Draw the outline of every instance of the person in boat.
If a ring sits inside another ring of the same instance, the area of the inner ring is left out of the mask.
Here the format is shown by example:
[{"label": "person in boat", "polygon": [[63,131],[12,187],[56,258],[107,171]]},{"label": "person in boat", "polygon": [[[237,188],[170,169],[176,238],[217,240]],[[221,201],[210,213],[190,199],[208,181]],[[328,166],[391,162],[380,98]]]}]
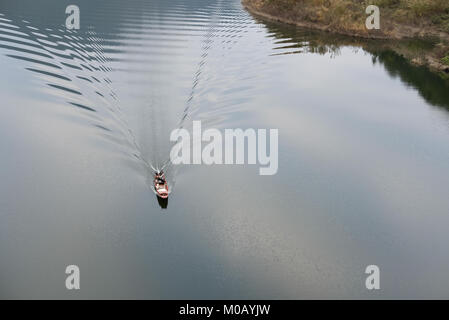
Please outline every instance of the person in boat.
[{"label": "person in boat", "polygon": [[165,180],[162,175],[158,174],[157,173],[155,179],[158,184],[165,184],[166,181]]}]

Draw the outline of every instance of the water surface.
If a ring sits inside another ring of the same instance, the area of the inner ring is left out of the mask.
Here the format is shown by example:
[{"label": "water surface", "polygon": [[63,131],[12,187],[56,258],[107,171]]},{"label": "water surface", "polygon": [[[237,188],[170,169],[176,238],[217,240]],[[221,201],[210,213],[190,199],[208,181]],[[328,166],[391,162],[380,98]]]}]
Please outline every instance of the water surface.
[{"label": "water surface", "polygon": [[[0,5],[0,150],[0,298],[226,298],[449,298],[449,254],[447,249],[449,214],[449,85],[425,69],[412,66],[378,42],[366,42],[261,21],[247,13],[238,1],[187,0],[153,1],[83,1],[2,1]],[[171,146],[168,134],[181,124],[188,127],[192,120],[202,120],[204,128],[279,128],[279,172],[274,176],[258,176],[258,165],[185,166],[168,169],[173,190],[166,209],[162,209],[149,185],[153,167],[160,167],[166,162]],[[365,266],[376,263],[381,269],[381,291],[372,292],[365,290]],[[81,291],[68,291],[65,287],[65,266],[76,263],[81,269]],[[74,3],[81,8],[81,30],[71,31],[65,29],[65,6]]]}]

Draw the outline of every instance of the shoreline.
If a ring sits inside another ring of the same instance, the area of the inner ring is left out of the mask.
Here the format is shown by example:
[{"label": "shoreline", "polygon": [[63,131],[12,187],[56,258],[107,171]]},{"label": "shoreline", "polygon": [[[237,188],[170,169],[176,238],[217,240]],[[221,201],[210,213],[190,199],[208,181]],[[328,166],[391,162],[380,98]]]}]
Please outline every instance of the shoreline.
[{"label": "shoreline", "polygon": [[[303,19],[289,17],[281,12],[274,14],[270,12],[270,6],[265,6],[264,0],[242,0],[243,7],[250,13],[263,19],[310,29],[352,37],[364,39],[379,40],[387,40],[426,39],[438,39],[439,43],[432,49],[427,52],[423,55],[417,55],[412,53],[405,55],[397,50],[392,45],[391,50],[405,57],[411,64],[428,67],[430,70],[439,74],[445,79],[449,78],[449,48],[449,34],[435,28],[406,25],[388,21],[384,22],[387,33],[382,30],[367,30],[363,27],[353,28],[346,26],[342,23],[333,25],[321,23],[317,21],[314,22]],[[273,6],[274,0],[270,0],[270,5]]]}]

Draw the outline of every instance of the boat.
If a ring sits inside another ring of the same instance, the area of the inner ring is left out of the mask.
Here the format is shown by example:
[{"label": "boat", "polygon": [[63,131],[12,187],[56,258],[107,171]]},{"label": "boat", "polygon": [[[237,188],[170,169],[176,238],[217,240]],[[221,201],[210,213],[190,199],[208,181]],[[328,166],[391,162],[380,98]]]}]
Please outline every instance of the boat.
[{"label": "boat", "polygon": [[154,188],[157,195],[159,197],[163,199],[167,199],[169,194],[169,190],[167,180],[166,182],[165,174],[161,171],[155,173],[154,184]]}]

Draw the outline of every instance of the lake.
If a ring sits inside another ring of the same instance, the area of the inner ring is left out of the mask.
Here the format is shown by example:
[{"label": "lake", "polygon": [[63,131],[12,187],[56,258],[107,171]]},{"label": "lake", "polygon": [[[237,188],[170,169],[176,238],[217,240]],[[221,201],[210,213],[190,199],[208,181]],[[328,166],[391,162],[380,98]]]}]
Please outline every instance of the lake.
[{"label": "lake", "polygon": [[[449,229],[449,84],[424,68],[410,65],[400,56],[385,49],[381,41],[363,41],[259,20],[243,9],[239,1],[187,0],[121,1],[50,1],[2,0],[0,4],[0,260],[0,298],[226,299],[449,298]],[[203,128],[279,129],[278,170],[274,175],[261,176],[258,165],[182,165],[169,167],[167,173],[172,192],[167,203],[160,203],[152,189],[152,166],[162,167],[171,151],[170,132],[181,124],[188,128],[193,120],[201,120]],[[81,290],[66,290],[66,265],[79,265]],[[67,30],[65,8],[72,3],[80,7],[80,30]],[[381,290],[366,290],[366,266],[379,266]]]}]

